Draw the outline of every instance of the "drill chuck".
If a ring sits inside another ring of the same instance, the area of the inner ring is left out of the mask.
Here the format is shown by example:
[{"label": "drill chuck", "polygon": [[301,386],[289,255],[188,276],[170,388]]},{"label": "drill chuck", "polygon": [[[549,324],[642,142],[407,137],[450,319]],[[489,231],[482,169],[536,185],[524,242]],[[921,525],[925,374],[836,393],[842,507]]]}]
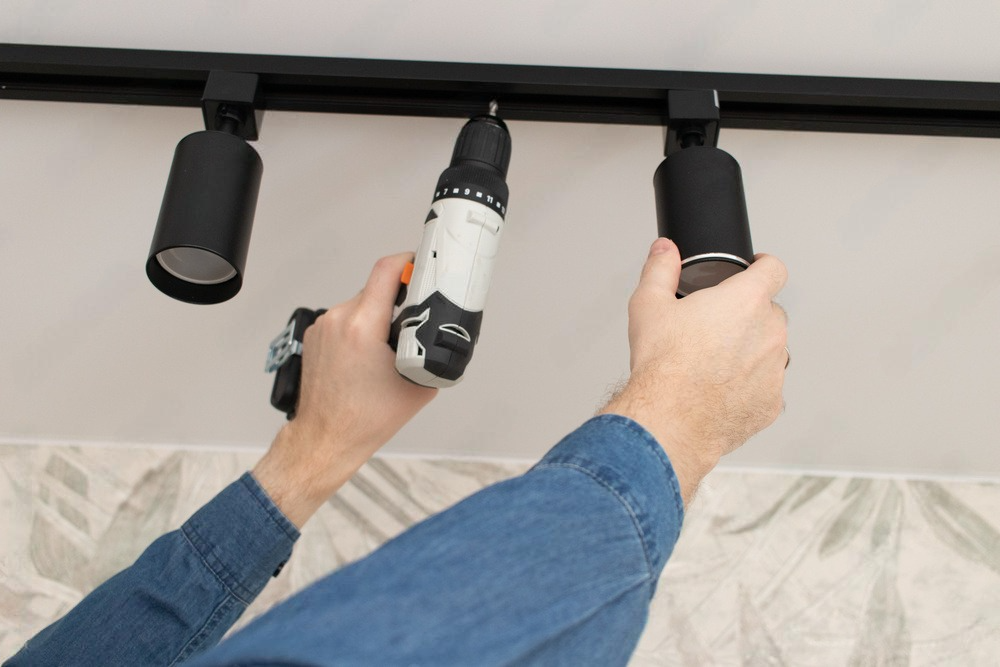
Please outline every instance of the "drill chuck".
[{"label": "drill chuck", "polygon": [[511,142],[509,133],[504,122],[492,115],[474,117],[463,127],[456,142],[451,161],[450,168],[465,164],[495,169],[501,178],[505,180],[511,156]]}]

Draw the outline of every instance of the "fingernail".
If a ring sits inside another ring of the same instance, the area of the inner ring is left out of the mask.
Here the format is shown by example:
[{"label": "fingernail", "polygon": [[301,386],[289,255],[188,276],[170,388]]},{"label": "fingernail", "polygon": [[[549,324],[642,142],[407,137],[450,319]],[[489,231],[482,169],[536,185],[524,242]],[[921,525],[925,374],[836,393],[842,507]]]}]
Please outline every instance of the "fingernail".
[{"label": "fingernail", "polygon": [[672,243],[668,238],[660,237],[654,241],[650,249],[649,256],[659,255],[669,251],[672,247]]}]

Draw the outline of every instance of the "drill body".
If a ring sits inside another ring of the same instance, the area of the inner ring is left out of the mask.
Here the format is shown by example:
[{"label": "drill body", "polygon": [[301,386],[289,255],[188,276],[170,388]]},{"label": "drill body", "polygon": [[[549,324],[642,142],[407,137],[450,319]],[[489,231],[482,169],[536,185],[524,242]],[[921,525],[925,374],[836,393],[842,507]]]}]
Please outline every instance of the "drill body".
[{"label": "drill body", "polygon": [[[390,331],[389,344],[396,352],[397,372],[414,383],[431,387],[449,387],[461,381],[479,336],[485,302],[507,214],[508,188],[505,181],[511,153],[510,136],[493,103],[489,115],[475,116],[464,125],[456,142],[450,166],[440,175],[411,274],[403,278]],[[297,407],[301,372],[301,349],[304,332],[324,310],[297,309],[285,328],[270,344],[265,370],[276,373],[271,399],[271,404],[292,418]]]},{"label": "drill body", "polygon": [[465,125],[457,140],[451,163],[439,179],[430,211],[425,220],[422,240],[415,255],[413,272],[408,285],[404,285],[391,328],[389,344],[396,350],[396,368],[401,375],[418,384],[431,387],[449,387],[460,381],[471,358],[479,336],[485,303],[505,223],[508,193],[505,179],[510,157],[510,137],[505,125],[493,115],[474,117]]}]

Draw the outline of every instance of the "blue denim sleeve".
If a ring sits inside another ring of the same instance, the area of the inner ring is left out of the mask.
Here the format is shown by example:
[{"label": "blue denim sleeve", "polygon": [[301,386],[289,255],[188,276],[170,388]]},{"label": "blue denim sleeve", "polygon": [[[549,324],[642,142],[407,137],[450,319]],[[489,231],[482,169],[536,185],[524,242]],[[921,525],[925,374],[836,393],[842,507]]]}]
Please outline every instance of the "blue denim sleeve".
[{"label": "blue denim sleeve", "polygon": [[3,664],[12,666],[27,665],[174,665],[216,644],[289,557],[299,532],[282,514],[248,472],[195,513],[179,530],[165,534],[150,545],[134,564],[99,586],[63,617],[32,638],[20,652]]},{"label": "blue denim sleeve", "polygon": [[491,486],[417,525],[363,559],[328,576],[279,605],[193,662],[199,666],[218,665],[625,665],[639,640],[658,578],[679,535],[684,512],[677,479],[660,445],[640,425],[622,416],[606,415],[594,418],[565,438],[526,474]]}]

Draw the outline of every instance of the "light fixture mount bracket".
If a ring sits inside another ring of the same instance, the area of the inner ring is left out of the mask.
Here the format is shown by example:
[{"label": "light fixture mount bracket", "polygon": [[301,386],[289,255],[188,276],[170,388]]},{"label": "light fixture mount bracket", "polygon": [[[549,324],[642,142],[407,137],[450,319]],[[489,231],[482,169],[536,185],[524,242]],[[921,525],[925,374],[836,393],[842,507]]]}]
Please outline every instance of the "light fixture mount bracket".
[{"label": "light fixture mount bracket", "polygon": [[664,138],[664,155],[670,155],[677,151],[690,146],[701,146],[716,147],[718,142],[720,116],[718,94],[715,90],[678,90],[667,91],[667,105]]},{"label": "light fixture mount bracket", "polygon": [[258,74],[225,71],[221,70],[212,70],[209,74],[201,100],[206,130],[220,130],[229,131],[248,141],[257,140],[263,115],[263,108]]}]

